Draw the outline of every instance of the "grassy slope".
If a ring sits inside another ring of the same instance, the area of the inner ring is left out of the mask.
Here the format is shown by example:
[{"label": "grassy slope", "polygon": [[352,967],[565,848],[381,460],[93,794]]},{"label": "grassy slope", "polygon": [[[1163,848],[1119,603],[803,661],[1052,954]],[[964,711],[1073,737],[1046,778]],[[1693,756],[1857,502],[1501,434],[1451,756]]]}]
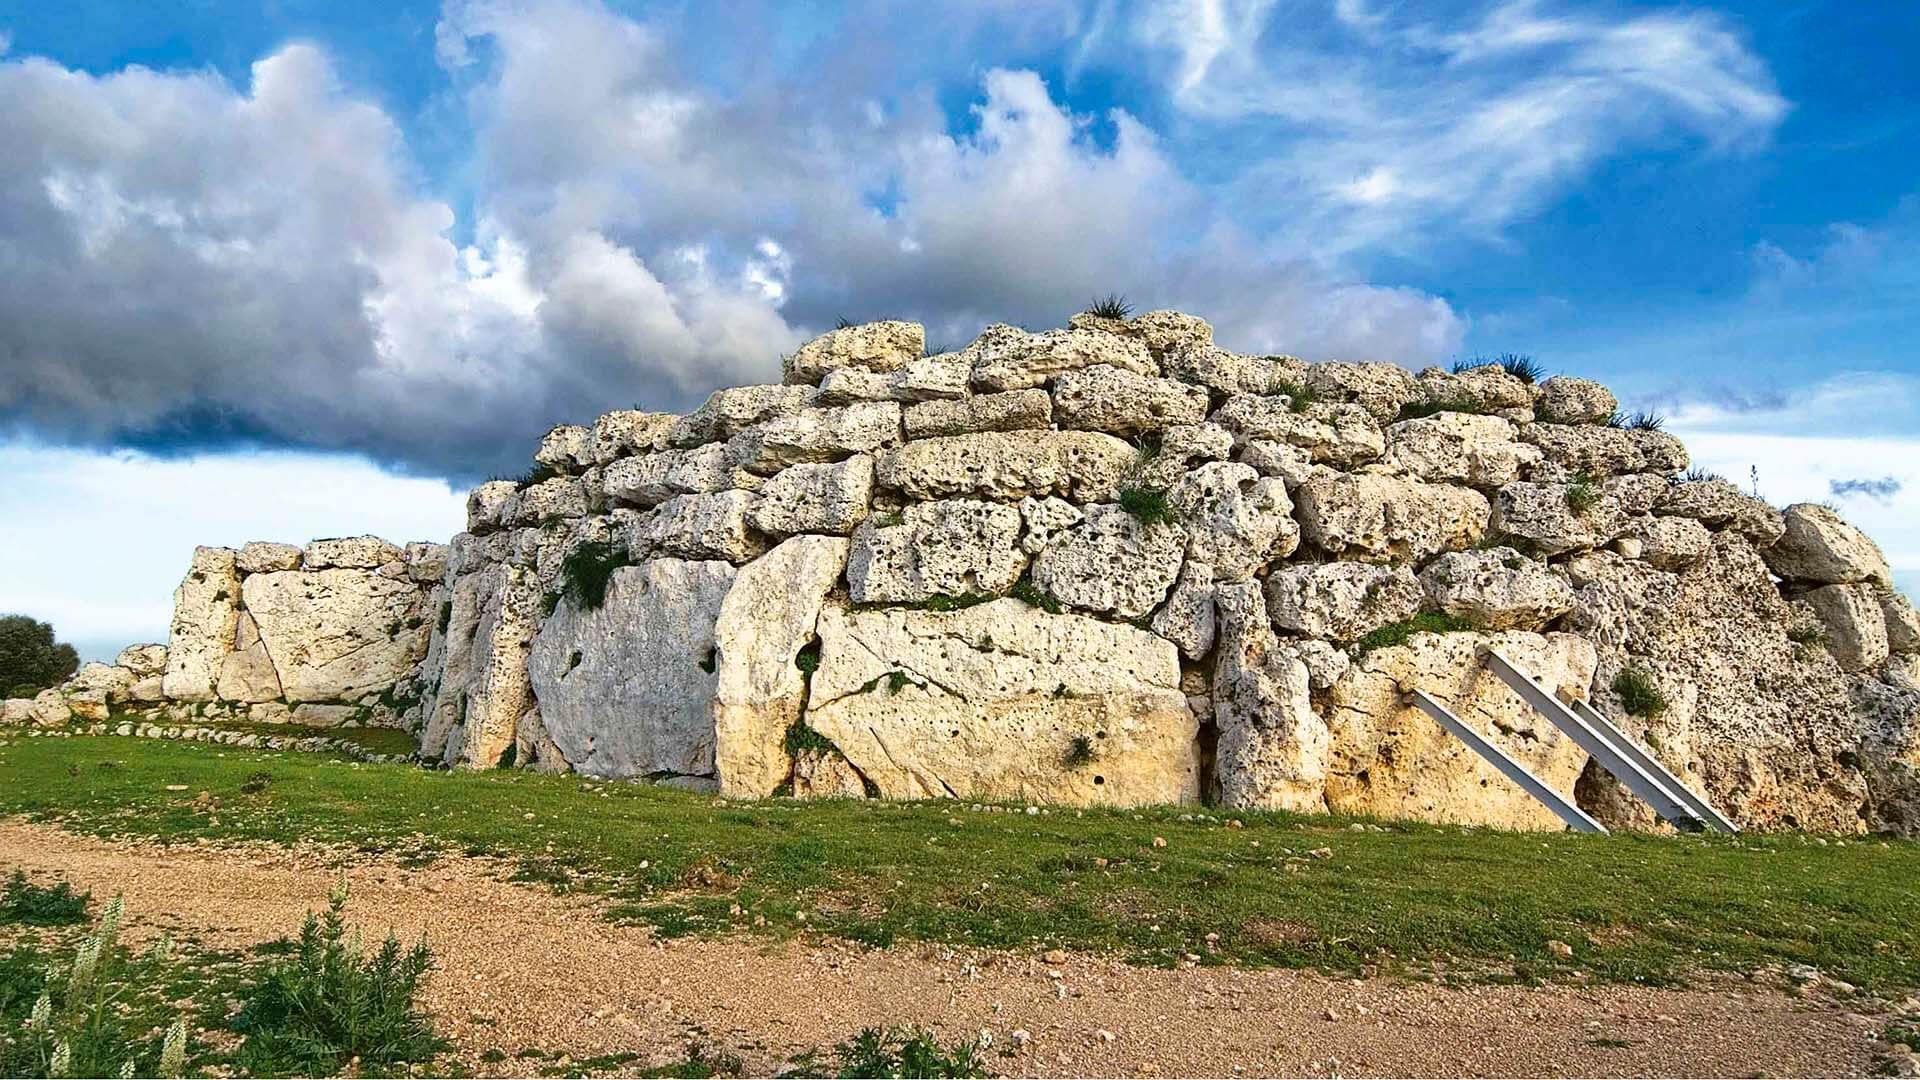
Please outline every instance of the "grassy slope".
[{"label": "grassy slope", "polygon": [[[808,928],[875,943],[909,940],[1110,949],[1144,962],[1167,963],[1190,951],[1210,962],[1537,977],[1579,968],[1606,979],[1667,980],[1701,968],[1747,970],[1772,962],[1803,962],[1878,992],[1920,988],[1920,844],[1871,841],[1822,846],[1802,836],[1717,839],[1517,834],[1406,825],[1355,833],[1333,819],[1243,814],[1244,829],[1173,810],[979,814],[952,803],[730,803],[668,790],[514,772],[440,774],[404,767],[116,738],[21,740],[0,750],[0,812],[58,819],[68,828],[171,839],[223,838],[310,839],[427,855],[447,851],[502,856],[528,880],[609,893],[617,913],[672,934],[742,928],[775,935]],[[218,798],[217,821],[192,801],[202,789]],[[1573,959],[1556,959],[1546,943],[1571,942]]]}]

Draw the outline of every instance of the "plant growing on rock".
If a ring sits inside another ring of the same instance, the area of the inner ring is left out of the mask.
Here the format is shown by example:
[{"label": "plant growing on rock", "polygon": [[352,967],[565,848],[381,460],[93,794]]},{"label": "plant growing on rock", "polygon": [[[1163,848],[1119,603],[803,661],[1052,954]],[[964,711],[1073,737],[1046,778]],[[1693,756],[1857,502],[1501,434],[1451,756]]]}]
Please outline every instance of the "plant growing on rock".
[{"label": "plant growing on rock", "polygon": [[590,541],[579,545],[565,557],[562,567],[565,597],[583,611],[599,609],[604,602],[606,591],[614,571],[631,563],[625,547],[606,542]]},{"label": "plant growing on rock", "polygon": [[1565,490],[1565,499],[1568,507],[1574,514],[1585,514],[1599,504],[1602,492],[1587,473],[1576,473],[1568,483]]},{"label": "plant growing on rock", "polygon": [[1628,666],[1621,669],[1612,682],[1611,688],[1618,698],[1624,711],[1631,715],[1649,719],[1659,716],[1667,707],[1667,700],[1650,673],[1636,666]]},{"label": "plant growing on rock", "polygon": [[1158,489],[1133,486],[1120,488],[1118,495],[1118,504],[1143,525],[1171,524],[1178,519],[1178,514],[1168,500],[1166,492]]},{"label": "plant growing on rock", "polygon": [[1063,609],[1061,603],[1026,576],[1022,576],[1010,589],[1010,595],[1016,599],[1050,614],[1060,614]]},{"label": "plant growing on rock", "polygon": [[1376,629],[1362,638],[1355,646],[1356,656],[1363,656],[1378,648],[1403,645],[1416,633],[1446,633],[1472,631],[1476,628],[1470,620],[1441,612],[1428,612]]},{"label": "plant growing on rock", "polygon": [[1288,397],[1288,408],[1295,413],[1304,413],[1319,401],[1317,393],[1308,386],[1290,381],[1282,381],[1272,387],[1272,394]]},{"label": "plant growing on rock", "polygon": [[1096,300],[1088,306],[1087,313],[1102,318],[1117,320],[1124,320],[1130,317],[1133,311],[1132,305],[1121,294],[1109,293],[1104,297]]},{"label": "plant growing on rock", "polygon": [[1537,383],[1546,373],[1544,367],[1527,354],[1507,353],[1492,359],[1497,364],[1508,374],[1527,384]]},{"label": "plant growing on rock", "polygon": [[794,1060],[792,1069],[786,1075],[801,1077],[827,1075],[860,1078],[923,1077],[928,1078],[976,1078],[990,1075],[979,1058],[977,1046],[961,1041],[943,1049],[933,1032],[915,1029],[893,1028],[884,1030],[868,1027],[834,1049],[834,1065],[824,1070],[812,1051]]},{"label": "plant growing on rock", "polygon": [[1069,741],[1069,745],[1062,758],[1063,765],[1069,768],[1078,768],[1092,763],[1095,759],[1095,745],[1092,738],[1083,734],[1073,735]]}]

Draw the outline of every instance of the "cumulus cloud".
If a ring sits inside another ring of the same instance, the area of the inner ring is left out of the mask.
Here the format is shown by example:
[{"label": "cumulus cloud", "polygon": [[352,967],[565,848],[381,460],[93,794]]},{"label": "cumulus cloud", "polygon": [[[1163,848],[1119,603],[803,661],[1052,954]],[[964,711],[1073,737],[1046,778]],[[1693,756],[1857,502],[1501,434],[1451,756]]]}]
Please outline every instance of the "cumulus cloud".
[{"label": "cumulus cloud", "polygon": [[1842,498],[1858,495],[1885,501],[1898,494],[1904,487],[1903,482],[1892,476],[1877,478],[1859,478],[1840,480],[1830,480],[1828,486],[1830,494]]}]

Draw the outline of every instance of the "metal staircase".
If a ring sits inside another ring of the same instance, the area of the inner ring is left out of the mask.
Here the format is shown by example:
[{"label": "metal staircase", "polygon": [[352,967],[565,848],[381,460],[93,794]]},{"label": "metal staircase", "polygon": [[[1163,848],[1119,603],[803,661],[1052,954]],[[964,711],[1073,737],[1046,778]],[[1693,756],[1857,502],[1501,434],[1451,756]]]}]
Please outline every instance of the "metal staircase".
[{"label": "metal staircase", "polygon": [[[1709,828],[1728,833],[1738,832],[1736,826],[1640,746],[1585,702],[1565,703],[1496,650],[1487,649],[1482,657],[1490,670],[1663,818],[1682,831],[1699,831]],[[1569,799],[1546,784],[1423,691],[1412,692],[1413,703],[1577,831],[1602,834],[1608,831]]]}]

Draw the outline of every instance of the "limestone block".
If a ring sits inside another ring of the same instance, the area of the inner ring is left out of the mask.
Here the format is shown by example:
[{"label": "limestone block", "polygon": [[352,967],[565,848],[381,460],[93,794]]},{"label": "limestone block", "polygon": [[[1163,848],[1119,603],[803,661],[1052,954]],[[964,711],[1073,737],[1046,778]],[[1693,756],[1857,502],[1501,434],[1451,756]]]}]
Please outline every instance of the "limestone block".
[{"label": "limestone block", "polygon": [[1564,425],[1601,423],[1613,415],[1618,406],[1617,398],[1605,386],[1592,380],[1560,375],[1539,384],[1535,409],[1542,420]]},{"label": "limestone block", "polygon": [[1081,504],[1112,499],[1138,459],[1138,450],[1123,440],[1101,433],[1073,431],[1039,431],[1011,433],[992,432],[914,440],[879,457],[878,479],[883,486],[922,500],[970,495],[1010,503],[1028,496],[1058,494]]},{"label": "limestone block", "polygon": [[360,569],[373,569],[404,558],[404,552],[394,544],[374,536],[321,539],[310,542],[304,550],[301,565],[304,570],[313,571],[335,568]]},{"label": "limestone block", "polygon": [[783,361],[783,383],[815,385],[829,372],[846,368],[883,372],[895,371],[921,356],[924,350],[924,329],[921,324],[901,321],[882,321],[838,328],[807,342]]},{"label": "limestone block", "polygon": [[1251,466],[1262,475],[1280,479],[1292,490],[1316,475],[1316,471],[1329,472],[1328,466],[1312,464],[1311,453],[1308,449],[1281,442],[1256,439],[1247,442],[1235,456],[1236,460]]},{"label": "limestone block", "polygon": [[837,750],[805,749],[794,756],[792,774],[792,793],[795,798],[816,799],[867,798],[864,778]]},{"label": "limestone block", "polygon": [[360,710],[354,706],[336,704],[302,703],[292,707],[287,722],[310,727],[331,728],[354,726]]},{"label": "limestone block", "polygon": [[517,749],[517,723],[534,704],[527,672],[528,647],[542,619],[544,593],[531,570],[497,564],[456,580],[451,591],[440,683],[421,735],[421,757],[456,767],[489,769],[507,762],[509,752]]},{"label": "limestone block", "polygon": [[178,701],[208,701],[214,697],[214,682],[235,634],[240,598],[240,584],[235,551],[226,548],[196,547],[188,573],[174,593],[166,669],[163,682],[165,697]]},{"label": "limestone block", "polygon": [[1419,387],[1412,373],[1396,364],[1386,363],[1353,363],[1336,361],[1308,365],[1305,377],[1306,386],[1324,400],[1357,403],[1379,423],[1390,422],[1408,403],[1420,397]]},{"label": "limestone block", "polygon": [[667,446],[684,448],[731,438],[755,423],[792,413],[804,408],[814,391],[806,385],[756,385],[716,390],[694,412],[677,420],[660,441]]},{"label": "limestone block", "polygon": [[1885,617],[1875,587],[1865,583],[1823,585],[1804,593],[1803,598],[1824,625],[1827,649],[1844,670],[1854,672],[1877,670],[1889,658],[1890,646]]},{"label": "limestone block", "polygon": [[1208,565],[1216,581],[1244,581],[1271,561],[1291,555],[1299,545],[1300,530],[1292,515],[1293,505],[1282,480],[1261,477],[1251,466],[1234,462],[1213,462],[1198,466],[1177,480],[1167,493],[1168,504],[1175,510],[1186,535],[1186,558]]},{"label": "limestone block", "polygon": [[1704,558],[1711,547],[1711,534],[1703,524],[1691,518],[1647,516],[1634,519],[1628,536],[1640,542],[1640,557],[1660,570],[1682,570]]},{"label": "limestone block", "polygon": [[440,583],[445,577],[450,554],[448,545],[422,542],[411,542],[405,545],[405,563],[408,579],[419,584],[432,585]]},{"label": "limestone block", "polygon": [[1192,468],[1202,463],[1228,460],[1235,446],[1232,433],[1218,424],[1203,422],[1170,427],[1160,434],[1157,446],[1149,446],[1136,470],[1137,485],[1150,489],[1164,490],[1172,486]]},{"label": "limestone block", "polygon": [[1060,498],[1050,496],[1043,498],[1026,497],[1019,503],[1023,529],[1020,543],[1022,550],[1030,554],[1037,554],[1053,542],[1058,535],[1084,520],[1085,514],[1079,507]]},{"label": "limestone block", "polygon": [[1283,356],[1251,356],[1233,353],[1210,345],[1191,344],[1170,350],[1162,357],[1166,376],[1206,387],[1211,391],[1228,396],[1244,394],[1263,396],[1285,394],[1304,385],[1307,364],[1295,358]]},{"label": "limestone block", "polygon": [[655,554],[693,560],[722,559],[738,565],[758,556],[768,548],[766,538],[751,527],[747,514],[757,503],[759,496],[744,491],[733,490],[709,494],[678,495],[635,519],[624,535],[629,552]]},{"label": "limestone block", "polygon": [[1528,558],[1510,547],[1496,547],[1484,550],[1448,553],[1434,560],[1420,572],[1420,582],[1431,607],[1466,620],[1483,630],[1537,630],[1572,608],[1575,597],[1571,586],[1541,563]]},{"label": "limestone block", "polygon": [[232,651],[224,658],[216,686],[217,696],[222,700],[249,704],[278,700],[284,696],[278,675],[251,612],[242,612],[239,617]]},{"label": "limestone block", "polygon": [[1331,556],[1368,561],[1417,561],[1439,552],[1470,547],[1488,530],[1489,509],[1486,497],[1470,489],[1375,473],[1316,475],[1294,489],[1295,515],[1301,525],[1303,538]]},{"label": "limestone block", "polygon": [[1307,449],[1312,461],[1349,469],[1379,458],[1385,447],[1384,437],[1376,420],[1361,405],[1318,403],[1297,411],[1285,395],[1271,396],[1238,395],[1227,400],[1210,419],[1234,432],[1237,444],[1244,445],[1251,440],[1269,440]]},{"label": "limestone block", "polygon": [[1154,377],[1103,364],[1060,374],[1053,384],[1053,415],[1061,428],[1098,431],[1125,437],[1180,424],[1195,424],[1205,419],[1210,401],[1205,389],[1174,380]]},{"label": "limestone block", "polygon": [[1214,603],[1214,575],[1211,567],[1189,558],[1184,564],[1173,590],[1166,601],[1155,614],[1151,625],[1154,633],[1173,642],[1187,660],[1199,661],[1211,651],[1216,637],[1216,617]]},{"label": "limestone block", "polygon": [[1832,510],[1816,503],[1799,503],[1784,510],[1784,534],[1762,554],[1770,570],[1783,579],[1828,584],[1842,584],[1865,581],[1890,589],[1893,579],[1887,562],[1875,542],[1844,521]]},{"label": "limestone block", "polygon": [[785,536],[801,533],[849,534],[867,516],[871,503],[875,467],[872,456],[861,454],[837,463],[796,464],[774,475],[761,489],[759,499],[748,511],[748,525],[770,535]]},{"label": "limestone block", "polygon": [[1423,599],[1421,587],[1410,568],[1351,562],[1336,562],[1279,568],[1266,579],[1266,606],[1277,628],[1335,642],[1352,642],[1383,626],[1405,620],[1420,612]]},{"label": "limestone block", "polygon": [[507,518],[517,502],[518,485],[512,480],[494,480],[481,484],[470,492],[467,501],[467,528],[470,533],[481,534],[511,523]]},{"label": "limestone block", "polygon": [[1453,412],[1442,413],[1392,424],[1386,431],[1385,461],[1429,482],[1456,483],[1479,488],[1498,487],[1518,479],[1523,466],[1529,466],[1541,456],[1536,448],[1516,442],[1514,426],[1500,417]]},{"label": "limestone block", "polygon": [[664,446],[668,434],[680,418],[674,414],[627,410],[605,413],[594,422],[590,436],[594,463],[604,466],[624,457],[647,453]]},{"label": "limestone block", "polygon": [[543,437],[533,457],[536,463],[560,473],[576,473],[596,463],[592,429],[577,425],[560,425],[549,430]]},{"label": "limestone block", "polygon": [[1163,601],[1179,573],[1187,537],[1178,526],[1164,523],[1145,525],[1117,504],[1097,504],[1086,507],[1084,520],[1064,532],[1036,556],[1031,570],[1035,585],[1062,603],[1086,611],[1133,619],[1149,613]]},{"label": "limestone block", "polygon": [[735,487],[737,471],[727,443],[711,443],[697,448],[670,450],[616,460],[604,469],[601,481],[608,498],[623,503],[646,507],[654,506],[677,495],[717,493]]},{"label": "limestone block", "polygon": [[729,443],[729,452],[743,469],[766,476],[793,464],[838,461],[855,454],[869,453],[900,444],[902,425],[900,404],[892,401],[874,401],[833,408],[807,408],[755,424],[738,435]]},{"label": "limestone block", "polygon": [[[537,526],[564,519],[584,516],[588,511],[585,488],[578,477],[556,477],[535,484],[520,491],[514,504],[513,523],[524,526]],[[308,557],[308,566],[312,566],[311,546]]]},{"label": "limestone block", "polygon": [[663,558],[613,570],[601,607],[585,611],[564,597],[532,638],[525,666],[547,735],[577,772],[597,777],[630,778],[660,773],[713,775],[714,739],[710,710],[716,684],[715,623],[737,571],[726,562]]},{"label": "limestone block", "polygon": [[1019,543],[1022,519],[1017,507],[971,499],[948,499],[909,505],[895,520],[870,517],[854,531],[852,551],[846,562],[849,593],[855,603],[916,603],[937,595],[1002,594],[1014,584],[1027,564]]},{"label": "limestone block", "polygon": [[1509,373],[1499,363],[1489,363],[1461,371],[1449,372],[1438,369],[1429,369],[1420,373],[1418,380],[1422,403],[1444,406],[1466,403],[1484,411],[1519,410],[1532,411],[1534,403],[1533,389],[1529,384]]},{"label": "limestone block", "polygon": [[1581,473],[1596,481],[1617,474],[1637,472],[1646,467],[1646,458],[1632,431],[1615,427],[1541,422],[1522,426],[1519,430],[1520,438],[1537,449],[1540,465],[1530,470],[1533,479],[1569,479]]},{"label": "limestone block", "polygon": [[1327,726],[1311,705],[1307,665],[1277,642],[1257,582],[1246,582],[1216,587],[1219,632],[1212,684],[1214,722],[1218,733],[1215,769],[1221,804],[1234,809],[1274,809],[1309,813],[1323,811],[1329,737]]},{"label": "limestone block", "polygon": [[1746,494],[1723,478],[1679,482],[1657,512],[1663,515],[1694,518],[1715,531],[1732,530],[1747,538],[1758,548],[1764,549],[1778,541],[1786,530],[1783,515],[1761,500]]},{"label": "limestone block", "polygon": [[[350,699],[391,686],[407,674],[424,655],[431,628],[423,607],[424,591],[414,585],[360,570],[339,568],[251,575],[242,586],[247,610],[256,627],[284,695],[291,702],[323,702]],[[252,685],[259,686],[266,676],[253,668]],[[267,700],[253,694],[235,700]]]},{"label": "limestone block", "polygon": [[302,548],[289,544],[255,541],[244,544],[239,550],[236,557],[236,568],[243,574],[257,573],[296,569],[301,565]]},{"label": "limestone block", "polygon": [[795,663],[800,651],[813,641],[822,604],[839,579],[848,560],[849,542],[842,537],[794,536],[740,570],[720,607],[714,631],[718,679],[712,700],[711,721],[715,739],[715,770],[721,795],[759,799],[771,795],[796,768],[784,748],[787,729],[800,719],[806,699],[807,677]]},{"label": "limestone block", "polygon": [[1880,601],[1890,649],[1896,653],[1909,653],[1920,651],[1920,614],[1916,614],[1915,607],[1907,597],[1900,593],[1889,590],[1880,593]]},{"label": "limestone block", "polygon": [[1124,319],[1115,319],[1083,312],[1070,317],[1069,327],[1074,329],[1097,330],[1137,339],[1147,346],[1155,359],[1186,348],[1210,346],[1213,338],[1213,327],[1201,318],[1172,310],[1155,310]]},{"label": "limestone block", "polygon": [[139,679],[161,674],[165,671],[167,662],[167,647],[162,644],[149,643],[130,645],[121,651],[115,661],[116,666],[128,669]]},{"label": "limestone block", "polygon": [[1198,725],[1181,692],[1177,652],[1173,644],[1145,631],[1072,614],[1051,615],[1009,598],[957,611],[935,612],[898,608],[853,612],[829,604],[819,615],[821,659],[810,686],[806,722],[835,745],[883,797],[986,799],[1068,804],[1152,805],[1196,800],[1199,795]]},{"label": "limestone block", "polygon": [[1574,508],[1581,488],[1575,484],[1519,481],[1502,487],[1495,497],[1490,525],[1492,533],[1510,542],[1523,541],[1532,553],[1547,556],[1601,547],[1627,530],[1629,522],[1614,498],[1596,486],[1588,485],[1593,502],[1581,509]]},{"label": "limestone block", "polygon": [[1043,389],[1033,388],[999,393],[990,393],[950,400],[929,400],[907,407],[902,415],[906,438],[910,440],[984,432],[1046,429],[1052,422],[1052,399]]},{"label": "limestone block", "polygon": [[1051,330],[1036,335],[1013,327],[997,325],[988,327],[963,353],[972,365],[971,383],[981,391],[1006,391],[1042,386],[1063,372],[1103,365],[1147,375],[1160,374],[1144,342],[1099,330]]}]

